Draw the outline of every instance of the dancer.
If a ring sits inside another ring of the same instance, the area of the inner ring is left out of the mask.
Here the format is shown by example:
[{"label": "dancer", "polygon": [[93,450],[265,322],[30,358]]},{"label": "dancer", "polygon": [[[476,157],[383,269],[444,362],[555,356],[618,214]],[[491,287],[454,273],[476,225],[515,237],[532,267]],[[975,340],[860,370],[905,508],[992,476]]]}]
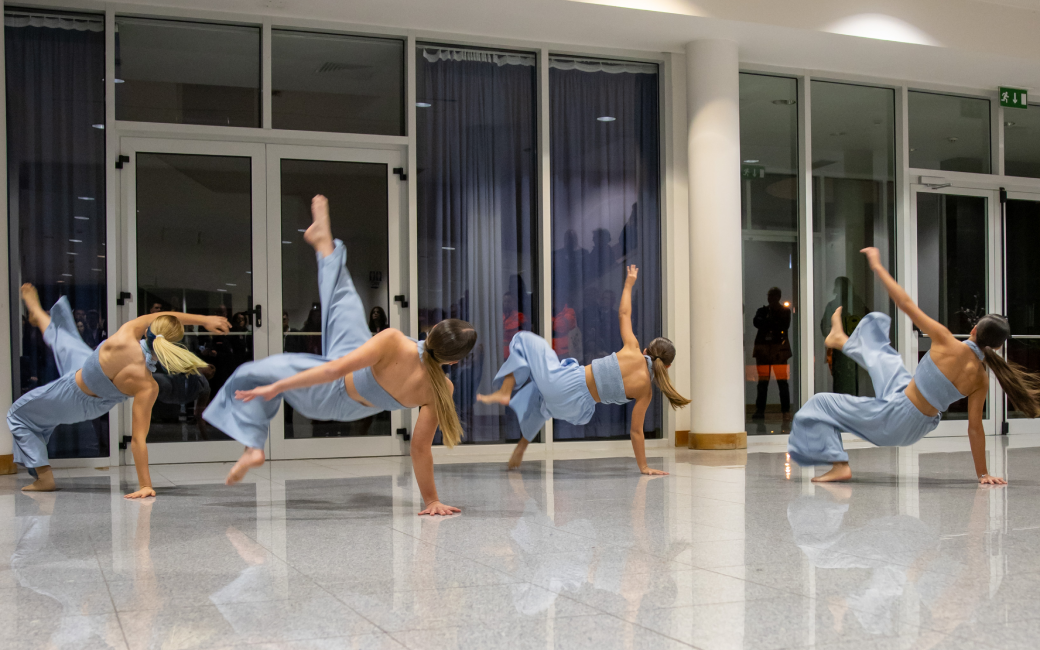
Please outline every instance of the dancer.
[{"label": "dancer", "polygon": [[652,398],[652,384],[656,384],[675,410],[690,403],[674,389],[667,371],[676,356],[672,341],[662,337],[656,338],[641,352],[631,324],[631,295],[639,270],[632,264],[628,270],[618,312],[623,348],[610,356],[593,360],[589,366],[581,366],[576,359],[568,358],[561,361],[546,340],[530,332],[518,332],[509,344],[510,355],[492,382],[498,387],[494,393],[476,396],[481,403],[508,405],[518,416],[523,435],[509,461],[509,469],[519,468],[524,452],[548,418],[558,418],[576,425],[588,424],[593,415],[596,403],[624,404],[635,398],[630,430],[632,444],[639,469],[645,475],[664,475],[668,473],[647,467],[642,423]]},{"label": "dancer", "polygon": [[[384,411],[420,407],[411,440],[412,466],[426,507],[419,514],[447,515],[461,510],[439,502],[434,479],[432,441],[439,425],[448,448],[458,444],[463,434],[452,399],[453,387],[444,374],[443,365],[453,365],[470,353],[478,335],[469,323],[451,318],[435,325],[424,342],[417,342],[395,329],[386,329],[373,336],[368,327],[368,316],[345,265],[347,253],[342,241],[332,239],[327,198],[318,194],[312,201],[313,222],[303,237],[316,250],[321,307],[323,356],[288,352],[239,366],[202,415],[206,421],[248,447],[225,479],[228,485],[241,481],[249,470],[263,464],[269,422],[278,413],[281,395],[292,408],[310,419],[348,421],[360,420]],[[393,396],[383,386],[393,386]]]},{"label": "dancer", "polygon": [[834,464],[831,470],[812,480],[817,482],[848,481],[852,476],[840,432],[848,431],[878,446],[907,446],[915,443],[937,427],[942,413],[955,401],[968,397],[968,437],[979,483],[1005,485],[1005,479],[988,475],[982,419],[989,386],[988,370],[992,371],[1011,402],[1030,417],[1040,416],[1040,380],[1015,364],[1008,363],[996,352],[1010,335],[1010,327],[1005,316],[989,314],[979,320],[964,343],[956,339],[947,328],[924,313],[884,268],[877,248],[863,248],[871,269],[885,286],[893,302],[931,339],[931,348],[919,364],[916,375],[912,377],[889,342],[890,316],[875,311],[862,319],[850,337],[843,331],[840,306],[833,313],[831,331],[825,340],[826,347],[840,351],[869,372],[877,397],[871,398],[824,392],[813,396],[795,416],[788,446],[789,457],[800,465]]},{"label": "dancer", "polygon": [[214,333],[227,333],[231,327],[226,319],[215,316],[202,316],[172,312],[158,312],[139,317],[125,324],[93,350],[81,339],[67,297],[60,297],[49,314],[42,309],[37,291],[32,284],[21,286],[22,299],[28,311],[28,322],[37,327],[52,350],[61,378],[22,395],[8,411],[7,421],[14,439],[14,460],[27,468],[36,481],[22,490],[27,491],[52,491],[56,489],[52,470],[48,462],[47,444],[56,426],[92,420],[103,415],[125,400],[133,398],[131,447],[139,481],[139,489],[125,497],[130,499],[155,496],[150,477],[146,443],[153,405],[160,390],[152,375],[156,360],[171,374],[194,374],[208,365],[177,343],[184,337],[184,325],[199,325]]}]

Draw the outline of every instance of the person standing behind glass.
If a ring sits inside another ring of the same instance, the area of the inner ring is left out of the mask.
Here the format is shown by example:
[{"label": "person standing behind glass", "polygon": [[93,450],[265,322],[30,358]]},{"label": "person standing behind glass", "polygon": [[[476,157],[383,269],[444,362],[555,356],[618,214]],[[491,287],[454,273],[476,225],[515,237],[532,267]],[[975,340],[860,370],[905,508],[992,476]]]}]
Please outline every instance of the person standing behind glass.
[{"label": "person standing behind glass", "polygon": [[[866,312],[866,308],[852,290],[852,284],[848,277],[840,276],[835,279],[834,288],[834,298],[825,306],[820,325],[824,339],[831,330],[831,319],[838,307],[842,309],[842,320],[846,331],[853,331],[860,320],[853,314]],[[853,395],[858,395],[858,367],[856,363],[844,355],[841,351],[828,348],[826,359],[832,376],[833,384],[832,392]]]},{"label": "person standing behind glass", "polygon": [[791,321],[791,309],[780,302],[781,290],[776,286],[767,291],[767,305],[758,309],[752,323],[758,330],[754,343],[753,354],[756,361],[758,379],[756,409],[751,419],[764,419],[771,371],[776,379],[780,397],[782,417],[786,421],[791,419],[790,406],[789,371],[788,361],[792,356],[788,333]]}]

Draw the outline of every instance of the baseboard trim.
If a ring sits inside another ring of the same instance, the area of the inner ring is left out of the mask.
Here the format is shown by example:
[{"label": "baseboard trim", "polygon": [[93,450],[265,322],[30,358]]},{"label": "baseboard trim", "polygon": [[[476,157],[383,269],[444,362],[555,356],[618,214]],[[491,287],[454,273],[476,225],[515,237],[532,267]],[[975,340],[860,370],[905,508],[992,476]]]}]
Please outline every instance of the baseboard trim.
[{"label": "baseboard trim", "polygon": [[702,450],[716,450],[747,449],[747,432],[738,432],[736,433],[689,433],[688,448]]},{"label": "baseboard trim", "polygon": [[4,455],[0,455],[0,475],[9,475],[17,473],[17,468],[13,459],[13,454],[8,454]]},{"label": "baseboard trim", "polygon": [[690,434],[689,430],[676,430],[675,435],[675,441],[674,443],[675,447],[681,447],[685,448],[688,447],[689,435]]}]

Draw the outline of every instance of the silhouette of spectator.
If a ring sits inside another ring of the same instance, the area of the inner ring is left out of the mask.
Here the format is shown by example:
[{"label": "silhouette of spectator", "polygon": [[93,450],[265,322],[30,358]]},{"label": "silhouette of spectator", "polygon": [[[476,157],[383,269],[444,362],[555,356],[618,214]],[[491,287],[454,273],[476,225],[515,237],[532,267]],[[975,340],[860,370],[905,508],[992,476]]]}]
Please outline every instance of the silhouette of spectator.
[{"label": "silhouette of spectator", "polygon": [[779,392],[782,417],[785,421],[791,419],[790,408],[789,369],[788,361],[792,355],[789,339],[789,331],[791,320],[791,309],[781,303],[781,289],[774,287],[767,292],[767,305],[758,309],[752,323],[758,329],[752,353],[756,361],[758,379],[756,409],[751,419],[764,419],[771,372],[776,379]]}]

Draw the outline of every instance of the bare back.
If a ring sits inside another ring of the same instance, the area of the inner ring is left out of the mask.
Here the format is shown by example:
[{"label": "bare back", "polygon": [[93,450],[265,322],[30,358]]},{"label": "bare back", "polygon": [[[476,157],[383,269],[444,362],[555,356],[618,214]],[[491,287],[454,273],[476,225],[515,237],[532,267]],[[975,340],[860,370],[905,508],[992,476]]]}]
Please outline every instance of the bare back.
[{"label": "bare back", "polygon": [[[416,343],[398,330],[388,328],[376,336],[385,339],[381,342],[379,358],[371,367],[374,378],[389,394],[401,404],[409,408],[421,407],[433,403],[434,396],[421,358],[418,353]],[[359,394],[355,386],[353,372],[344,376],[344,383],[347,394],[351,399],[368,406],[373,406]]]},{"label": "bare back", "polygon": [[[144,354],[140,346],[140,338],[128,322],[99,346],[99,362],[104,373],[123,394],[133,396],[143,389],[151,387],[155,382],[145,363]],[[77,386],[88,395],[94,396],[82,380],[82,371],[78,371],[76,377]]]}]

